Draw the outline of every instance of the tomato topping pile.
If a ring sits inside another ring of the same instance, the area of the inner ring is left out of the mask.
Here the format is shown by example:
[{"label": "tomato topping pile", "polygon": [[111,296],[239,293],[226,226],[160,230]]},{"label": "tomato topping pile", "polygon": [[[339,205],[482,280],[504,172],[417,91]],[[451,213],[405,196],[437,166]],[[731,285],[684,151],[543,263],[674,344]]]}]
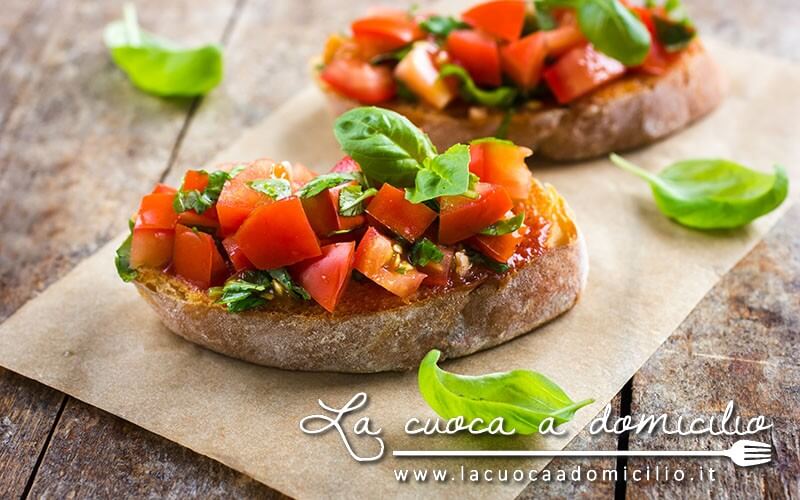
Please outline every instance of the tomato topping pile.
[{"label": "tomato topping pile", "polygon": [[[329,88],[345,97],[367,104],[379,104],[398,99],[417,99],[439,110],[459,101],[474,105],[509,108],[533,100],[564,106],[627,74],[661,75],[666,72],[678,54],[688,46],[695,33],[692,25],[672,3],[640,2],[633,0],[609,0],[617,5],[594,9],[591,16],[577,12],[586,6],[549,8],[524,0],[489,0],[473,6],[455,17],[407,12],[396,9],[377,9],[351,23],[351,36],[332,35],[326,44],[319,76]],[[454,77],[453,65],[458,66],[470,81]],[[598,24],[616,27],[608,30],[596,30]],[[496,93],[501,92],[511,98],[499,98]]]},{"label": "tomato topping pile", "polygon": [[[188,170],[178,190],[161,184],[143,198],[132,221],[127,253],[129,272],[148,268],[175,275],[236,312],[259,307],[278,297],[312,299],[325,310],[333,313],[353,280],[374,284],[374,293],[410,300],[422,289],[447,288],[469,283],[467,273],[474,263],[486,272],[503,273],[514,266],[514,258],[529,231],[525,221],[533,179],[524,162],[531,151],[504,140],[484,139],[462,147],[463,157],[455,150],[442,155],[449,162],[460,161],[465,181],[463,195],[432,195],[419,202],[409,201],[420,195],[412,184],[401,188],[386,182],[380,183],[349,156],[336,163],[327,173],[318,175],[303,166],[263,159],[244,165],[232,165],[216,171]],[[419,134],[415,140],[428,141]]]}]

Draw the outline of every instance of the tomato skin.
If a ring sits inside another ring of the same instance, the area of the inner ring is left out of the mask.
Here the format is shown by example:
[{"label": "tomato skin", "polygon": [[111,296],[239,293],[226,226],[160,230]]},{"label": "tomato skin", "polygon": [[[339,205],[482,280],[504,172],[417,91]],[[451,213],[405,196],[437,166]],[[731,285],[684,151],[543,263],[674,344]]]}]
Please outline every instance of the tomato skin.
[{"label": "tomato skin", "polygon": [[130,264],[132,268],[137,269],[143,267],[162,269],[168,265],[172,259],[174,238],[174,230],[169,230],[134,229],[133,233],[130,260]]},{"label": "tomato skin", "polygon": [[526,226],[522,226],[516,231],[503,235],[497,236],[477,235],[470,240],[470,244],[485,256],[498,262],[505,263],[514,255],[518,246],[524,239],[527,232]]},{"label": "tomato skin", "polygon": [[174,229],[178,219],[178,215],[174,210],[173,206],[174,194],[170,193],[162,192],[146,195],[142,199],[135,223],[135,229],[166,230],[170,230]]},{"label": "tomato skin", "polygon": [[254,269],[253,265],[244,254],[234,236],[231,236],[222,240],[222,244],[225,249],[230,261],[233,265],[236,272],[240,272],[245,270]]},{"label": "tomato skin", "polygon": [[303,210],[303,206],[298,198],[293,196],[256,208],[236,232],[235,237],[245,255],[257,269],[266,270],[284,267],[321,254],[319,244],[312,228]]},{"label": "tomato skin", "polygon": [[292,164],[292,178],[291,180],[294,186],[297,188],[301,187],[317,176],[317,174],[309,169],[305,165],[298,163]]},{"label": "tomato skin", "polygon": [[511,142],[488,140],[484,141],[479,140],[470,144],[470,152],[471,158],[470,171],[478,176],[482,181],[504,187],[511,198],[515,200],[527,200],[533,181],[533,177],[525,162],[525,158],[533,154],[529,148],[517,146]]},{"label": "tomato skin", "polygon": [[345,156],[331,168],[330,172],[335,173],[344,173],[359,172],[361,171],[360,167],[356,161],[349,156]]},{"label": "tomato skin", "polygon": [[490,225],[502,219],[513,206],[513,202],[504,188],[500,186],[486,183],[478,183],[474,190],[480,195],[476,200],[462,196],[448,196],[440,198],[439,242],[446,245],[458,243],[476,234]]},{"label": "tomato skin", "polygon": [[349,98],[365,104],[377,104],[391,100],[396,94],[396,86],[389,68],[382,66],[374,66],[365,61],[354,59],[334,59],[320,72],[320,78],[333,88],[337,92]]},{"label": "tomato skin", "polygon": [[422,284],[426,286],[443,286],[449,283],[454,253],[455,251],[438,246],[444,255],[441,262],[429,262],[426,266],[422,267],[422,271],[427,275]]},{"label": "tomato skin", "polygon": [[454,30],[448,36],[446,46],[450,55],[464,67],[472,77],[476,84],[494,87],[499,86],[502,82],[500,58],[497,42],[488,35],[477,31],[467,30]]},{"label": "tomato skin", "polygon": [[217,249],[212,237],[208,234],[193,230],[185,226],[178,224],[175,230],[175,236],[173,252],[173,269],[176,274],[202,288],[207,288],[224,280],[227,270],[224,260]]},{"label": "tomato skin", "polygon": [[209,177],[206,172],[194,170],[189,170],[185,173],[181,187],[181,190],[186,191],[198,190],[202,192],[207,186]]},{"label": "tomato skin", "polygon": [[194,210],[190,210],[183,212],[178,215],[178,222],[186,226],[193,227],[200,227],[218,230],[219,226],[219,222],[216,211],[216,207],[212,206],[201,214],[196,213]]},{"label": "tomato skin", "polygon": [[409,53],[399,62],[394,71],[395,77],[402,82],[416,95],[436,109],[442,109],[455,98],[456,94],[446,81],[440,78],[440,74],[432,58],[436,48],[430,42],[417,42]]},{"label": "tomato skin", "polygon": [[174,194],[178,193],[176,189],[172,187],[162,183],[158,183],[150,194]]},{"label": "tomato skin", "polygon": [[508,44],[500,49],[501,62],[503,69],[520,88],[530,89],[536,86],[540,80],[546,55],[545,32],[537,32]]},{"label": "tomato skin", "polygon": [[420,286],[426,275],[418,271],[413,267],[403,273],[390,268],[395,255],[391,239],[381,234],[371,226],[367,231],[356,249],[354,267],[368,278],[388,291],[402,298],[406,298],[413,294]]},{"label": "tomato skin", "polygon": [[575,47],[587,43],[586,38],[580,30],[574,11],[568,10],[564,10],[558,15],[559,19],[559,26],[555,29],[543,32],[545,37],[545,47],[548,55],[555,57],[559,57]]},{"label": "tomato skin", "polygon": [[642,7],[629,7],[630,10],[635,13],[646,27],[650,33],[651,41],[650,49],[643,63],[636,68],[649,75],[659,76],[665,73],[670,63],[669,55],[657,38],[652,10]]},{"label": "tomato skin", "polygon": [[302,205],[311,226],[316,234],[321,237],[326,237],[337,231],[348,230],[363,225],[366,219],[364,215],[349,216],[347,217],[339,215],[339,197],[341,190],[345,187],[358,184],[354,181],[333,188],[327,189],[315,196],[301,200]]},{"label": "tomato skin", "polygon": [[592,91],[598,87],[623,75],[627,69],[622,63],[605,55],[594,49],[590,43],[582,46],[574,48],[557,60],[555,64],[545,70],[544,77],[554,95],[560,104],[566,104]]},{"label": "tomato skin", "polygon": [[415,21],[406,16],[402,17],[395,15],[378,15],[359,19],[352,23],[351,30],[357,43],[373,45],[380,52],[388,52],[396,50],[414,41],[424,37],[424,34]]},{"label": "tomato skin", "polygon": [[493,0],[476,5],[462,14],[462,19],[472,26],[503,40],[511,42],[519,39],[524,24],[526,12],[526,2],[522,0]]},{"label": "tomato skin", "polygon": [[409,242],[415,242],[433,222],[437,216],[436,212],[423,204],[416,204],[406,200],[404,190],[395,187],[385,183],[376,195],[370,202],[366,209],[367,213],[383,225]]},{"label": "tomato skin", "polygon": [[235,177],[226,182],[217,201],[216,208],[220,226],[220,231],[223,236],[233,235],[251,212],[257,207],[272,203],[272,199],[266,195],[250,188],[247,183],[254,180],[271,178],[274,164],[271,160],[259,160],[242,171]]},{"label": "tomato skin", "polygon": [[355,242],[344,242],[321,247],[321,256],[301,262],[292,266],[290,270],[292,276],[311,296],[323,308],[332,313],[349,283],[353,268],[355,251]]}]

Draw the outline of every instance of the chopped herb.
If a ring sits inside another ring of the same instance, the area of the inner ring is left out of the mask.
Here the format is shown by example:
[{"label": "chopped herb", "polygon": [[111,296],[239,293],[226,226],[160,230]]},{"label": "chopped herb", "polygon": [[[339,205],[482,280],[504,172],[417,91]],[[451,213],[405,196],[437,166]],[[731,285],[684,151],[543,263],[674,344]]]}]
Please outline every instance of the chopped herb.
[{"label": "chopped herb", "polygon": [[692,40],[696,34],[696,29],[687,21],[676,21],[662,16],[654,15],[653,18],[657,38],[668,52],[676,52],[685,48]]},{"label": "chopped herb", "polygon": [[233,177],[229,173],[222,170],[210,172],[200,171],[208,175],[208,183],[205,189],[201,192],[197,190],[186,191],[182,189],[177,192],[173,202],[173,208],[178,214],[192,209],[200,215],[215,204],[218,199],[226,181]]},{"label": "chopped herb", "polygon": [[469,25],[451,16],[432,16],[420,23],[420,28],[424,31],[435,36],[437,38],[443,40],[454,30],[471,28]]},{"label": "chopped herb", "polygon": [[360,184],[345,187],[339,191],[339,204],[338,211],[341,216],[349,217],[359,215],[364,212],[364,201],[369,198],[376,195],[378,190],[374,188],[363,190],[362,186]]},{"label": "chopped herb", "polygon": [[129,224],[130,234],[118,248],[115,255],[115,264],[119,277],[125,282],[129,282],[135,279],[137,275],[137,271],[130,267],[130,258],[131,252],[134,221],[130,219]]},{"label": "chopped herb", "polygon": [[491,90],[485,90],[480,88],[465,69],[460,66],[453,64],[444,64],[440,70],[440,77],[454,76],[461,80],[461,91],[462,95],[467,101],[491,107],[505,108],[511,105],[519,93],[515,88],[502,86]]},{"label": "chopped herb", "polygon": [[469,259],[473,264],[479,265],[489,270],[498,274],[503,274],[512,268],[506,263],[501,263],[489,258],[478,252],[470,249],[469,248],[466,252]]},{"label": "chopped herb", "polygon": [[410,262],[416,266],[423,267],[431,262],[440,263],[444,257],[444,253],[440,250],[438,246],[426,238],[423,239],[415,243],[411,250],[409,257]]},{"label": "chopped herb", "polygon": [[379,54],[370,60],[370,64],[376,65],[381,63],[399,61],[403,59],[411,50],[413,44],[409,44],[391,52]]},{"label": "chopped herb", "polygon": [[222,288],[217,287],[209,289],[209,294],[212,298],[216,298],[218,303],[225,305],[229,312],[239,312],[260,307],[277,296],[288,294],[294,297],[309,300],[309,296],[305,289],[294,283],[285,268],[266,271],[244,271],[239,278],[228,280]]},{"label": "chopped herb", "polygon": [[356,173],[344,172],[338,173],[337,172],[320,175],[311,180],[302,187],[296,194],[301,198],[307,198],[315,196],[327,189],[335,187],[346,182],[359,179],[361,177]]},{"label": "chopped herb", "polygon": [[491,236],[499,236],[511,233],[518,230],[522,225],[525,216],[523,212],[508,219],[501,220],[480,231],[480,234]]},{"label": "chopped herb", "polygon": [[292,195],[291,183],[287,180],[282,178],[271,178],[269,179],[262,179],[251,181],[248,184],[250,188],[268,196],[274,200],[280,200],[288,197]]}]

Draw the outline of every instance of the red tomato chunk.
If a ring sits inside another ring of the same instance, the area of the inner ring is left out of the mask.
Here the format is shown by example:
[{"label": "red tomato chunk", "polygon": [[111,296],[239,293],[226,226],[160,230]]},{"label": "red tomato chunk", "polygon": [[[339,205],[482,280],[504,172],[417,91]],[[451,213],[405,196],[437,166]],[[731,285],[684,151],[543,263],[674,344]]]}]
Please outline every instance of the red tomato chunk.
[{"label": "red tomato chunk", "polygon": [[333,312],[343,293],[350,279],[354,262],[355,242],[344,242],[321,247],[322,254],[318,257],[291,266],[291,273],[294,279],[310,294],[313,299],[329,312]]},{"label": "red tomato chunk", "polygon": [[503,218],[508,211],[513,207],[513,202],[504,188],[496,185],[484,183],[478,183],[475,189],[479,196],[476,200],[465,196],[452,196],[442,197],[440,203],[439,241],[443,244],[454,244],[470,237]]},{"label": "red tomato chunk", "polygon": [[173,252],[174,230],[169,230],[134,229],[133,233],[131,250],[130,263],[131,267],[135,269],[142,267],[156,268],[163,269],[171,262]]},{"label": "red tomato chunk", "polygon": [[356,251],[354,267],[372,281],[392,293],[402,298],[408,297],[414,293],[426,277],[426,274],[419,272],[409,264],[398,258],[391,240],[378,232],[375,228],[370,227],[365,234],[358,246]]},{"label": "red tomato chunk", "polygon": [[404,190],[395,187],[385,183],[378,193],[370,202],[366,210],[369,215],[399,236],[410,242],[414,242],[421,236],[437,217],[436,212],[423,204],[416,204],[406,200]]},{"label": "red tomato chunk", "polygon": [[176,274],[202,288],[207,288],[214,284],[219,284],[225,279],[227,272],[227,267],[211,235],[197,231],[179,224],[175,228],[175,237],[173,253],[173,269]]},{"label": "red tomato chunk", "polygon": [[355,182],[345,184],[325,190],[317,195],[309,198],[302,199],[302,204],[309,221],[316,234],[322,237],[326,237],[338,231],[353,229],[365,223],[365,215],[350,216],[346,217],[339,214],[339,196],[342,189],[347,186],[358,184]]}]

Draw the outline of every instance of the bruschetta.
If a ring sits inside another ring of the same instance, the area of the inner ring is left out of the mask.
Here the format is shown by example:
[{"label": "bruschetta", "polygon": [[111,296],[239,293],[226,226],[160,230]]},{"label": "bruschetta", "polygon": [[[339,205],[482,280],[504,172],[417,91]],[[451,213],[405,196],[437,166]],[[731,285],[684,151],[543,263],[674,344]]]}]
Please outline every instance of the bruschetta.
[{"label": "bruschetta", "polygon": [[487,139],[456,145],[440,153],[425,135],[403,117],[383,108],[357,108],[338,118],[335,133],[347,155],[324,174],[318,175],[301,165],[263,159],[248,163],[225,165],[215,171],[189,170],[178,189],[159,184],[143,198],[130,226],[130,235],[117,252],[116,265],[122,279],[132,282],[170,330],[195,343],[233,357],[268,366],[299,370],[347,372],[370,372],[413,369],[430,349],[440,349],[445,357],[463,356],[515,338],[569,310],[576,303],[587,278],[587,256],[584,242],[568,206],[554,188],[534,180],[524,161],[531,151],[504,140]]},{"label": "bruschetta", "polygon": [[376,9],[351,24],[349,35],[330,35],[315,70],[315,76],[335,115],[362,104],[378,105],[404,114],[427,133],[438,147],[488,136],[505,138],[536,151],[539,157],[561,161],[585,159],[643,146],[678,131],[713,110],[722,101],[726,82],[677,2],[671,1],[662,6],[638,6],[623,0],[494,0],[473,6],[458,18],[388,9]]}]

